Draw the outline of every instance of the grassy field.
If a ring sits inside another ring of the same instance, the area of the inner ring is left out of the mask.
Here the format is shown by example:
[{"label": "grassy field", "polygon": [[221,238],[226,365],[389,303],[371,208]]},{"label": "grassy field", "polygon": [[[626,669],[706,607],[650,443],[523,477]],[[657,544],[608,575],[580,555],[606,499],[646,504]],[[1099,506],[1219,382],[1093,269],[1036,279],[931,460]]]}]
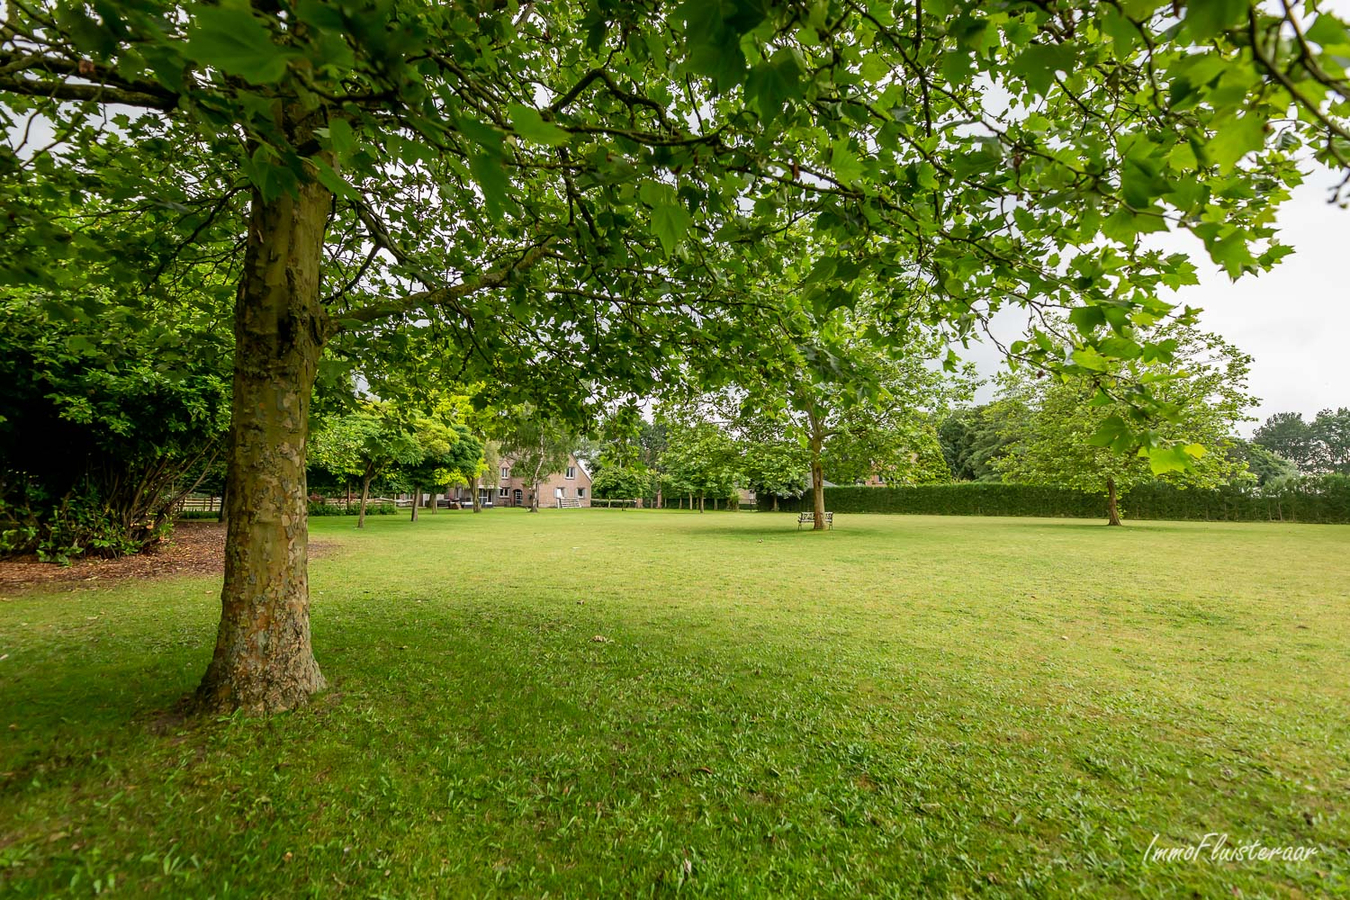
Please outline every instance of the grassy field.
[{"label": "grassy field", "polygon": [[[797,532],[794,516],[744,513],[495,510],[372,520],[364,533],[342,518],[313,520],[314,537],[335,545],[312,565],[315,649],[333,689],[307,708],[282,717],[182,723],[166,713],[204,670],[214,633],[218,580],[185,578],[11,598],[0,603],[0,896],[115,895],[380,897],[738,895],[781,896],[1350,896],[1350,527],[1137,523],[1121,530],[1070,520],[840,516],[834,533]],[[1212,831],[1239,843],[1317,846],[1307,862],[1146,862],[1147,847],[1189,845]]]}]

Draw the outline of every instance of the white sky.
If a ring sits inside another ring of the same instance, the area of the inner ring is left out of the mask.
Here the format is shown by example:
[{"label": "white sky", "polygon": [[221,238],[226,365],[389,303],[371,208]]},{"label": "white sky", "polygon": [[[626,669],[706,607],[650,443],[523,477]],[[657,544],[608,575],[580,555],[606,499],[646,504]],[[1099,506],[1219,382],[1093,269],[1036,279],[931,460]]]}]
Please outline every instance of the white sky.
[{"label": "white sky", "polygon": [[[1210,261],[1202,245],[1188,235],[1170,235],[1166,247],[1187,252],[1199,271],[1200,284],[1163,294],[1170,301],[1201,308],[1200,327],[1216,332],[1254,357],[1248,385],[1261,402],[1253,413],[1261,421],[1275,412],[1294,411],[1309,417],[1321,409],[1350,406],[1350,246],[1350,211],[1327,203],[1331,187],[1340,180],[1331,172],[1320,167],[1311,172],[1278,214],[1282,241],[1296,249],[1270,272],[1233,281]],[[996,349],[986,344],[964,352],[986,378],[998,371],[1002,360]],[[1018,337],[1025,319],[1018,310],[1009,310],[995,318],[995,333],[1002,341]],[[993,395],[987,384],[977,398],[983,402]],[[1249,423],[1241,431],[1248,434],[1257,423]]]}]

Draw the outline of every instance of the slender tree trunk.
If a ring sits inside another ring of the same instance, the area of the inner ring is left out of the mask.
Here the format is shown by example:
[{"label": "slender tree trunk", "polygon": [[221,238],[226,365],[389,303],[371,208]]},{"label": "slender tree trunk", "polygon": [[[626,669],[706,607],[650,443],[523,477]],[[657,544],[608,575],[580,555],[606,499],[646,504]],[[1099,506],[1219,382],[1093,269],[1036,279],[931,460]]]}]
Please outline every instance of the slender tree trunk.
[{"label": "slender tree trunk", "polygon": [[228,477],[224,481],[222,485],[221,505],[218,514],[218,522],[223,524],[228,522],[228,499],[230,491],[230,483]]},{"label": "slender tree trunk", "polygon": [[825,513],[824,488],[822,457],[824,436],[821,423],[813,410],[809,415],[811,430],[810,446],[814,530],[825,530]]},{"label": "slender tree trunk", "polygon": [[777,494],[773,494],[773,504],[772,509],[775,513],[779,511],[779,498]]},{"label": "slender tree trunk", "polygon": [[705,495],[703,491],[700,491],[698,498],[698,506],[700,513],[705,512]]},{"label": "slender tree trunk", "polygon": [[1108,495],[1108,526],[1120,526],[1123,524],[1119,515],[1116,484],[1113,477],[1108,477],[1107,481]]},{"label": "slender tree trunk", "polygon": [[421,491],[420,487],[414,487],[414,493],[412,497],[411,510],[411,521],[418,521],[418,510],[421,500]]},{"label": "slender tree trunk", "polygon": [[373,478],[373,473],[368,469],[363,479],[358,518],[357,528],[360,529],[364,528],[367,511],[370,485]]},{"label": "slender tree trunk", "polygon": [[214,654],[195,696],[198,708],[212,713],[240,709],[256,714],[292,708],[327,686],[312,652],[307,579],[306,441],[311,392],[328,326],[320,301],[320,263],[331,193],[314,182],[300,187],[298,196],[266,201],[256,190],[252,198],[243,273],[235,307],[235,354],[228,480],[229,484],[222,612]]},{"label": "slender tree trunk", "polygon": [[480,476],[475,476],[470,480],[471,499],[472,509],[474,513],[481,513],[482,507],[480,493]]}]

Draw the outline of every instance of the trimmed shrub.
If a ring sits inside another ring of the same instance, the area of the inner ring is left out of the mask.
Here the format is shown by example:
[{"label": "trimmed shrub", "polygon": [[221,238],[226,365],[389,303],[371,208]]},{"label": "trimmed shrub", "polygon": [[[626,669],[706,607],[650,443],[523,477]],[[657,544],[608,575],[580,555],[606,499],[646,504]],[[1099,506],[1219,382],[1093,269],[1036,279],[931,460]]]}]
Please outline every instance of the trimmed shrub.
[{"label": "trimmed shrub", "polygon": [[[1350,524],[1350,476],[1329,475],[1296,479],[1262,489],[1231,487],[1216,489],[1183,489],[1161,482],[1142,485],[1124,494],[1120,501],[1124,517],[1139,520],[1274,521]],[[1106,518],[1106,497],[1058,487],[996,483],[965,482],[949,484],[888,487],[845,486],[825,488],[826,509],[841,513],[886,513],[928,515],[960,515]],[[810,494],[797,498],[779,498],[779,511],[796,512],[810,508]],[[761,511],[771,511],[771,503],[760,504]]]},{"label": "trimmed shrub", "polygon": [[[360,511],[360,502],[354,502],[349,506],[338,504],[317,503],[311,502],[308,507],[308,514],[312,517],[339,516],[358,516]],[[372,503],[367,506],[367,515],[393,515],[399,511],[396,504],[390,503],[376,504]]]}]

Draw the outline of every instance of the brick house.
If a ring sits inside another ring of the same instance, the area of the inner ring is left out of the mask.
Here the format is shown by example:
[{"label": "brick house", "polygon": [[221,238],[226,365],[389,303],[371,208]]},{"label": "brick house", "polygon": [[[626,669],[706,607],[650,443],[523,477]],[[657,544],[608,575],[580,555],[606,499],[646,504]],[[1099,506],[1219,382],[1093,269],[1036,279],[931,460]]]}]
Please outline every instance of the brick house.
[{"label": "brick house", "polygon": [[[571,454],[563,471],[546,475],[540,482],[540,508],[565,506],[589,507],[592,494],[592,477],[584,464]],[[532,491],[527,479],[513,476],[511,470],[514,461],[508,457],[501,457],[497,487],[480,487],[480,500],[485,505],[523,507],[531,506]],[[457,487],[450,491],[448,499],[466,504],[472,502],[468,487]]]}]

